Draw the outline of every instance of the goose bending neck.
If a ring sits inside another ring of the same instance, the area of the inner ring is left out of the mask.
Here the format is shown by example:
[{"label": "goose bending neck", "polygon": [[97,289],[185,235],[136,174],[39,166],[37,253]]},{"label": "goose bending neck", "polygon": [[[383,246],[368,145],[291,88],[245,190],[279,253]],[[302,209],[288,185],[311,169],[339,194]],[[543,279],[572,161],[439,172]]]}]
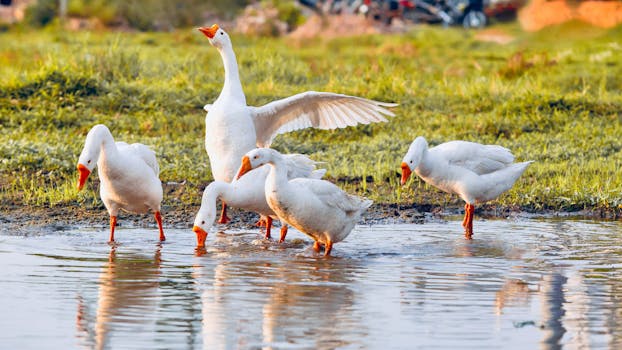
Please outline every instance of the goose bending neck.
[{"label": "goose bending neck", "polygon": [[225,80],[221,95],[227,95],[243,101],[246,105],[246,101],[241,84],[236,56],[231,46],[226,46],[218,50],[220,53],[223,61],[225,73]]},{"label": "goose bending neck", "polygon": [[416,164],[415,170],[419,175],[424,177],[427,176],[436,169],[439,165],[433,158],[429,157],[428,144],[426,140],[422,137],[419,137],[412,143],[411,150],[415,152],[412,155],[413,159]]},{"label": "goose bending neck", "polygon": [[229,183],[221,181],[214,181],[208,185],[204,193],[202,201],[203,205],[211,205],[215,206],[217,199],[220,198],[224,201],[227,202],[229,198],[228,193],[229,195]]},{"label": "goose bending neck", "polygon": [[87,141],[88,146],[94,150],[98,150],[98,154],[103,155],[103,158],[108,158],[117,156],[118,151],[114,139],[111,133],[108,128],[102,125],[100,125],[93,128],[92,133]]},{"label": "goose bending neck", "polygon": [[417,173],[421,176],[426,177],[436,170],[441,169],[446,167],[446,165],[442,164],[435,160],[429,157],[428,148],[426,147],[422,152],[421,157],[421,161],[417,169]]}]

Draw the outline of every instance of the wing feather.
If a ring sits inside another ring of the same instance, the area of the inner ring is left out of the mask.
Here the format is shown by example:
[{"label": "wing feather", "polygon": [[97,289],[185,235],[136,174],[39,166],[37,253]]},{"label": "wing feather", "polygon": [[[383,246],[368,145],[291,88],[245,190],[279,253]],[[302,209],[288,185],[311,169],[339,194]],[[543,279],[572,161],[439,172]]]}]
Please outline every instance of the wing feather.
[{"label": "wing feather", "polygon": [[276,135],[283,133],[310,127],[325,129],[341,128],[358,124],[367,124],[373,122],[387,122],[386,116],[393,117],[394,113],[386,108],[398,106],[396,104],[370,100],[359,97],[326,92],[307,91],[302,93],[269,103],[260,107],[250,107],[257,134],[257,146],[262,147],[268,147]]},{"label": "wing feather", "polygon": [[147,146],[143,144],[137,143],[133,143],[135,144],[127,145],[128,149],[135,155],[144,161],[154,172],[156,176],[159,176],[159,171],[160,171],[155,152]]},{"label": "wing feather", "polygon": [[354,125],[358,123],[363,124],[368,124],[367,120],[364,116],[357,112],[355,110],[352,106],[346,105],[339,105],[338,108],[343,111],[343,113],[350,115],[352,115],[354,120]]},{"label": "wing feather", "polygon": [[340,122],[341,126],[339,127],[343,128],[356,125],[356,120],[353,118],[348,118],[346,114],[345,116],[337,107],[332,104],[334,103],[329,103],[328,102],[327,107],[336,117]]},{"label": "wing feather", "polygon": [[[320,163],[315,161],[304,155],[300,154],[288,154],[284,156],[287,167],[287,175],[288,179],[292,179],[302,177],[311,177],[318,176],[321,178],[325,172],[325,169],[316,169],[316,165]],[[323,170],[322,174],[318,175],[321,170]]]},{"label": "wing feather", "polygon": [[476,143],[464,141],[452,141],[440,145],[430,149],[430,152],[439,152],[448,161],[450,165],[458,166],[469,169],[479,175],[487,174],[505,168],[513,163],[514,157],[510,150],[504,147],[496,145],[483,145]]},{"label": "wing feather", "polygon": [[333,102],[328,102],[327,106],[342,122],[344,126],[343,127],[351,126],[355,126],[358,122],[358,117],[356,114],[352,115],[349,119],[345,109],[340,108],[340,105],[336,104]]},{"label": "wing feather", "polygon": [[370,200],[346,193],[336,185],[328,181],[303,178],[297,178],[289,182],[300,182],[303,186],[307,188],[321,201],[328,206],[348,212],[353,212],[360,211],[369,207],[373,202]]},{"label": "wing feather", "polygon": [[378,119],[374,115],[369,113],[367,110],[363,109],[356,105],[350,105],[349,107],[355,111],[358,115],[364,118],[365,122],[361,122],[364,124],[369,124],[370,122],[374,122],[383,121]]},{"label": "wing feather", "polygon": [[330,116],[332,120],[337,127],[338,128],[344,128],[348,126],[342,118],[336,113],[333,110],[328,103],[323,105],[322,106],[322,111]]}]

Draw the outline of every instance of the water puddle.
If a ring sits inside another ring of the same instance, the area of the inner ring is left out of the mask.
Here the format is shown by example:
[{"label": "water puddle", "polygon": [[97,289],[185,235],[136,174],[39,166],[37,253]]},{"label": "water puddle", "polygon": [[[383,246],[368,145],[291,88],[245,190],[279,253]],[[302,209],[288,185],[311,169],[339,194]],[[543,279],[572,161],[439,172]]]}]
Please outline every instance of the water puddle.
[{"label": "water puddle", "polygon": [[119,244],[112,248],[107,243],[108,229],[80,229],[45,233],[27,237],[15,236],[0,227],[0,310],[0,342],[3,348],[204,348],[215,349],[244,348],[287,349],[366,348],[407,349],[420,348],[503,349],[556,348],[619,348],[622,344],[622,223],[547,219],[475,220],[475,240],[465,241],[458,220],[411,225],[358,226],[346,241],[335,245],[332,259],[314,255],[309,238],[291,229],[286,245],[263,241],[259,232],[210,233],[205,251],[196,251],[193,231],[166,229],[167,243],[157,243],[157,230],[118,228],[115,236]]}]

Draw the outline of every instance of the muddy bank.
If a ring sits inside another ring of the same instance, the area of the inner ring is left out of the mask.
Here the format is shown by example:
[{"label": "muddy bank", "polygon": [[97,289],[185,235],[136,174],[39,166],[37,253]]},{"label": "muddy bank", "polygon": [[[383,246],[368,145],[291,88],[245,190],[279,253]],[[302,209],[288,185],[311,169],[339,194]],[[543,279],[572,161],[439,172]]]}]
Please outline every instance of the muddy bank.
[{"label": "muddy bank", "polygon": [[[109,227],[109,216],[104,208],[85,208],[69,206],[48,208],[36,207],[24,207],[0,208],[0,234],[35,235],[81,227]],[[364,220],[360,223],[365,225],[388,224],[421,223],[442,220],[446,217],[463,215],[463,206],[453,206],[445,207],[437,205],[423,204],[373,204],[364,215]],[[476,206],[476,217],[483,218],[536,217],[566,217],[596,219],[620,219],[620,213],[597,210],[585,210],[570,212],[563,212],[550,210],[536,211],[526,211],[514,206],[501,206],[488,204]],[[162,213],[165,227],[182,229],[186,228],[190,229],[199,206],[190,206],[162,207]],[[258,229],[255,225],[259,217],[257,214],[232,208],[230,214],[232,221],[226,225],[219,225],[223,230],[230,229]],[[152,214],[138,214],[120,213],[118,221],[118,227],[156,227],[155,221]]]}]

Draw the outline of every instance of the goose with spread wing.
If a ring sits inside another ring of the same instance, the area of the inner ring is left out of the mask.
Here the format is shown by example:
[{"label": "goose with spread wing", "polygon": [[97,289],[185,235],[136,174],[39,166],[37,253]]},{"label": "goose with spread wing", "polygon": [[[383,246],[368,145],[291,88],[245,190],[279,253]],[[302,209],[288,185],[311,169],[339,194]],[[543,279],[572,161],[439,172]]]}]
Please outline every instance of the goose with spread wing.
[{"label": "goose with spread wing", "polygon": [[159,175],[159,166],[155,154],[149,147],[139,143],[129,144],[122,142],[115,142],[110,131],[105,125],[100,124],[93,127],[87,135],[84,147],[79,157],[77,168],[79,172],[78,191],[83,188],[88,177],[97,165],[100,182],[100,196],[109,213],[110,219],[110,242],[114,242],[114,234],[117,221],[117,216],[120,210],[136,213],[145,213],[150,210],[154,212],[159,231],[160,242],[165,240],[162,224],[162,219],[160,211],[163,192]]},{"label": "goose with spread wing", "polygon": [[402,173],[401,184],[404,185],[414,170],[424,181],[447,193],[456,194],[465,201],[465,216],[462,224],[465,229],[465,237],[471,240],[473,233],[473,222],[474,204],[481,203],[495,199],[503,193],[510,189],[516,181],[533,161],[514,163],[514,156],[507,148],[496,145],[483,145],[478,143],[463,141],[450,141],[429,149],[426,139],[420,136],[413,141],[401,164]]},{"label": "goose with spread wing", "polygon": [[[247,105],[240,78],[236,58],[229,35],[217,25],[198,28],[209,40],[210,44],[219,51],[224,65],[225,79],[221,93],[214,103],[205,107],[208,112],[206,119],[206,138],[205,143],[214,179],[220,181],[231,182],[239,167],[242,156],[256,147],[269,147],[275,136],[279,134],[310,127],[322,129],[332,129],[376,122],[387,122],[386,116],[395,116],[388,108],[398,104],[380,102],[353,96],[334,93],[309,91],[301,93],[257,107]],[[220,222],[225,224],[228,220],[226,214],[226,202],[224,202]]]}]

